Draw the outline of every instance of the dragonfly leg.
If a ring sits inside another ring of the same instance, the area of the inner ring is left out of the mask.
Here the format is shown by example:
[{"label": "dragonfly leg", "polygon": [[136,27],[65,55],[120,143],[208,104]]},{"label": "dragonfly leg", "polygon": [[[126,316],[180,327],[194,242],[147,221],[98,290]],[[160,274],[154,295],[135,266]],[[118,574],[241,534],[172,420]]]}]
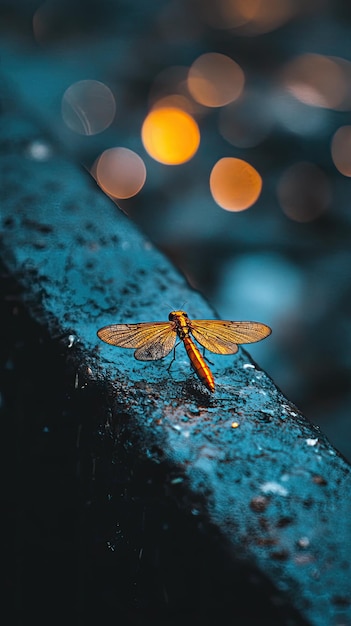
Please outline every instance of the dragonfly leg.
[{"label": "dragonfly leg", "polygon": [[206,348],[203,347],[202,349],[203,353],[203,356],[206,361],[211,365],[214,365],[214,363],[210,361],[206,355],[205,354]]},{"label": "dragonfly leg", "polygon": [[168,367],[167,368],[168,372],[169,371],[172,365],[175,360],[176,356],[176,350],[177,346],[181,343],[179,342],[174,346],[173,353],[173,357]]}]

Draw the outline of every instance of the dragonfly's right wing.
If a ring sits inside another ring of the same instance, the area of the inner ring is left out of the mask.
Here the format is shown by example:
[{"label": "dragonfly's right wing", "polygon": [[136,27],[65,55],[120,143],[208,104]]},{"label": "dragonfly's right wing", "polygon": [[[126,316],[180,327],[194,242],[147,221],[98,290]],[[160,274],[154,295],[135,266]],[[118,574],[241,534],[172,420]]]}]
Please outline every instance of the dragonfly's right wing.
[{"label": "dragonfly's right wing", "polygon": [[104,327],[98,330],[97,334],[101,340],[109,344],[126,348],[136,348],[134,355],[137,360],[156,360],[165,357],[174,347],[177,335],[171,322],[143,322],[145,323],[127,324],[115,324]]}]

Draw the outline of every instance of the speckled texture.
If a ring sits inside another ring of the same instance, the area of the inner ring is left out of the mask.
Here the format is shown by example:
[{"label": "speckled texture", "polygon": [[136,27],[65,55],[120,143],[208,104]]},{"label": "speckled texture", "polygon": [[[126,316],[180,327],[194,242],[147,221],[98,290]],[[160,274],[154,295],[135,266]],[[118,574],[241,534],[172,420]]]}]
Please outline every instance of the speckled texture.
[{"label": "speckled texture", "polygon": [[[211,395],[192,374],[182,345],[177,348],[177,358],[168,372],[171,356],[160,362],[141,363],[134,360],[132,351],[105,346],[95,337],[98,327],[114,322],[163,320],[172,308],[184,307],[193,318],[214,317],[214,313],[164,257],[135,229],[130,221],[100,192],[87,174],[61,156],[33,123],[22,120],[20,114],[4,112],[2,119],[0,161],[2,174],[1,199],[1,258],[22,289],[22,299],[33,319],[49,332],[54,345],[59,337],[75,371],[75,387],[104,395],[110,405],[100,436],[113,437],[131,458],[168,470],[160,473],[163,482],[158,492],[174,499],[184,512],[217,529],[224,540],[230,560],[250,563],[273,583],[278,597],[285,598],[311,625],[350,625],[351,483],[350,467],[320,432],[279,392],[270,378],[241,350],[233,358],[210,355],[217,391]],[[29,146],[39,139],[48,145],[49,157],[44,161],[32,159]],[[110,546],[118,540],[118,530],[109,538]],[[116,461],[111,455],[110,475]],[[118,442],[123,424],[123,442]],[[302,617],[288,623],[303,623]]]}]

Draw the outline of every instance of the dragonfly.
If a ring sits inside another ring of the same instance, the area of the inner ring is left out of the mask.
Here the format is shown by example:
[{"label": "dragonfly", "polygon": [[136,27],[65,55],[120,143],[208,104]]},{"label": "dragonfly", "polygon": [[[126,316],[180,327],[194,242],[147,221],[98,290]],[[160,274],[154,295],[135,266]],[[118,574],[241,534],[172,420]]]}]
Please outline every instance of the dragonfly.
[{"label": "dragonfly", "polygon": [[173,350],[175,351],[177,337],[183,343],[191,364],[197,376],[209,391],[214,392],[215,387],[214,377],[203,355],[194,341],[194,339],[204,348],[213,353],[225,355],[234,354],[238,351],[238,344],[248,344],[260,341],[271,334],[271,328],[265,324],[253,321],[205,320],[192,320],[184,310],[174,310],[169,313],[169,321],[114,324],[104,326],[97,331],[98,337],[105,343],[119,347],[135,349],[134,356],[139,361],[150,361],[164,358]]}]

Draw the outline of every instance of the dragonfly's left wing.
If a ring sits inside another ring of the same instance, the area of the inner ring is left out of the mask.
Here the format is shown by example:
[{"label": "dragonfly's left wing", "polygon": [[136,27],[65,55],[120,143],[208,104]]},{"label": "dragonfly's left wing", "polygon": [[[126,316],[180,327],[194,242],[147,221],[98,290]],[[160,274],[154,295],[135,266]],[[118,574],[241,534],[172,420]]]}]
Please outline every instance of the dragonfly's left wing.
[{"label": "dragonfly's left wing", "polygon": [[244,321],[212,320],[191,320],[190,325],[191,331],[195,339],[204,347],[214,353],[221,354],[235,354],[238,350],[238,344],[244,344],[256,342],[262,340],[270,334],[271,330],[267,325],[258,322]]}]

